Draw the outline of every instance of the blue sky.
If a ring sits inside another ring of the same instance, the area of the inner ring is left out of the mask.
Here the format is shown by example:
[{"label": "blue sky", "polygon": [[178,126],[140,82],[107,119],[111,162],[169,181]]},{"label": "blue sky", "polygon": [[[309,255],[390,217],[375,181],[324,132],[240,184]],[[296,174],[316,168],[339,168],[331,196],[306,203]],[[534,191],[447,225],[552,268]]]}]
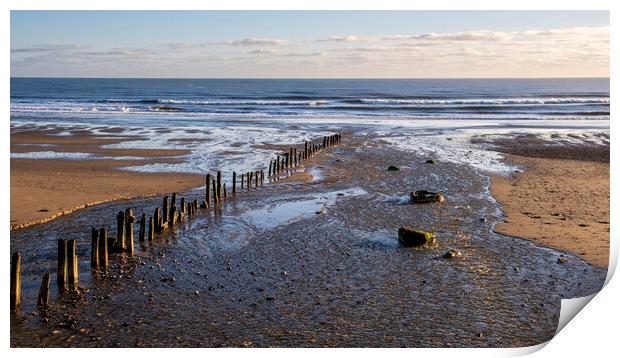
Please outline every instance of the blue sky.
[{"label": "blue sky", "polygon": [[11,76],[130,77],[528,77],[607,76],[609,72],[609,13],[600,11],[485,11],[296,11],[121,11],[11,11]]}]

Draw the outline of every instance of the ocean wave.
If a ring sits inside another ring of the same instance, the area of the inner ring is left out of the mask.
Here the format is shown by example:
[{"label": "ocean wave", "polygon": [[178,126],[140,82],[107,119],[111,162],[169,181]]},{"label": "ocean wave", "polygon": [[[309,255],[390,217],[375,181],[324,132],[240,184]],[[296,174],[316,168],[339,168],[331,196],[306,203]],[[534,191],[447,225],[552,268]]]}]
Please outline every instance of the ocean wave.
[{"label": "ocean wave", "polygon": [[522,97],[520,98],[487,98],[465,99],[408,99],[386,98],[364,98],[357,100],[350,100],[349,103],[372,104],[398,104],[403,105],[407,104],[412,105],[469,105],[476,104],[481,105],[524,104],[610,104],[609,97],[538,97],[534,98],[528,97]]}]

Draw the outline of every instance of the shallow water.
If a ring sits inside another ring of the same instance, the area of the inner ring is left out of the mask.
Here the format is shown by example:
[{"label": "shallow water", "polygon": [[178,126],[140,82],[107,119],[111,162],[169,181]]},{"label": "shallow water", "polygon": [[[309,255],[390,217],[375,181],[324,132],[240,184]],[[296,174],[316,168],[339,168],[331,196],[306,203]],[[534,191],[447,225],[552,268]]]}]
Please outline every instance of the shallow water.
[{"label": "shallow water", "polygon": [[[488,179],[468,166],[439,161],[437,165],[422,164],[426,158],[396,149],[378,148],[374,140],[361,138],[321,153],[309,163],[315,172],[320,166],[323,178],[306,183],[278,183],[239,193],[216,210],[202,208],[197,216],[143,244],[137,244],[134,258],[113,254],[108,275],[89,271],[90,226],[107,226],[110,232],[118,210],[131,206],[139,217],[144,210],[150,214],[161,198],[147,198],[95,206],[38,226],[11,232],[11,251],[22,251],[23,304],[21,312],[11,318],[11,345],[16,346],[391,346],[522,346],[538,344],[551,338],[557,326],[561,298],[583,296],[600,290],[607,271],[590,265],[572,255],[537,246],[531,242],[494,233],[491,228],[502,217],[496,202],[488,196]],[[77,239],[83,297],[76,301],[57,297],[52,273],[53,305],[45,321],[34,305],[41,275],[45,272],[55,272],[56,238]],[[422,249],[402,247],[397,241],[397,230],[403,224],[437,232],[438,244]],[[443,204],[413,205],[402,199],[415,189],[443,190],[447,199]],[[450,261],[441,257],[449,249],[459,249],[464,256]],[[201,189],[177,195],[202,200]],[[402,169],[391,173],[384,169],[393,164]],[[557,264],[559,256],[568,257],[568,263]]]}]

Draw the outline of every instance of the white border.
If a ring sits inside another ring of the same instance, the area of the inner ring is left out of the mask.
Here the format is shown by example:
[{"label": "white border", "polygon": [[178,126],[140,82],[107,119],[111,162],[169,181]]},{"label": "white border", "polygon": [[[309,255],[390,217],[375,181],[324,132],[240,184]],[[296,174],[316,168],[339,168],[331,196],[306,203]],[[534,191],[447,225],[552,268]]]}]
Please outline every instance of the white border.
[{"label": "white border", "polygon": [[[92,1],[62,0],[51,1],[5,0],[2,4],[3,10],[0,25],[2,32],[2,46],[6,54],[2,58],[2,64],[5,72],[2,89],[3,127],[1,144],[4,155],[1,160],[4,174],[10,172],[9,150],[10,116],[10,10],[77,9],[89,10],[114,9],[132,10],[137,9],[167,10],[230,9],[266,10],[271,9],[306,10],[379,10],[383,9],[458,10],[611,10],[611,98],[617,92],[618,84],[616,78],[617,61],[615,40],[618,26],[616,13],[618,1],[587,0],[577,1],[573,0],[553,1],[527,0],[515,1],[449,0],[417,1],[392,0],[372,1],[367,0],[347,1],[321,0],[237,0],[202,2],[184,0],[166,1],[157,0],[130,3],[122,0]],[[574,320],[540,352],[540,356],[583,356],[616,351],[617,329],[619,316],[620,286],[616,280],[610,282]],[[350,353],[361,357],[380,354],[403,355],[420,354],[435,356],[455,355],[476,357],[494,355],[507,356],[527,354],[542,348],[544,344],[537,347],[518,349],[419,349],[415,351],[399,349],[389,349],[372,350],[358,349],[345,351],[332,349],[321,350],[320,354],[335,355]],[[13,354],[32,354],[43,353],[52,357],[82,354],[97,356],[108,355],[112,352],[107,349],[89,351],[60,349],[48,350],[23,349],[10,351],[9,333],[8,300],[2,295],[2,306],[6,308],[2,313],[6,318],[2,327],[6,353]],[[182,355],[236,355],[246,353],[260,356],[271,357],[295,355],[308,357],[316,355],[319,351],[302,349],[270,350],[211,349],[207,352],[200,350],[183,350]],[[620,218],[618,208],[618,163],[612,159],[611,168],[611,218]],[[611,224],[612,258],[608,281],[614,272],[617,260],[618,229],[613,220]],[[7,231],[5,257],[2,273],[4,292],[8,291],[9,282],[8,253],[9,240]],[[6,204],[0,207],[0,213],[9,231],[10,211]],[[614,103],[611,99],[611,133],[613,138],[616,130]],[[4,198],[8,201],[9,179],[5,174],[1,179],[5,194]],[[151,350],[148,354],[158,356],[168,355],[175,352],[160,350]],[[618,147],[612,139],[611,158],[618,158]],[[127,349],[116,349],[114,353],[135,353]]]}]

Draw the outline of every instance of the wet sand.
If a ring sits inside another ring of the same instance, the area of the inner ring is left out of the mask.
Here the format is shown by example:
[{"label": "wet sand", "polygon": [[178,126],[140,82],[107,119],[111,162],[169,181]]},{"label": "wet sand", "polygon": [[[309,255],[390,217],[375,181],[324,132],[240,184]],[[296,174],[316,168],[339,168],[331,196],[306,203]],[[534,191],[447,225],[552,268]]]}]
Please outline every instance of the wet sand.
[{"label": "wet sand", "polygon": [[502,205],[502,210],[506,215],[505,221],[496,225],[495,230],[505,235],[515,236],[531,240],[541,245],[572,253],[599,267],[607,267],[609,258],[610,222],[610,196],[609,147],[558,146],[550,148],[535,142],[525,146],[513,146],[501,145],[499,150],[520,155],[508,155],[507,161],[525,168],[524,172],[514,173],[508,176],[493,176],[492,181],[492,194]]},{"label": "wet sand", "polygon": [[[168,192],[188,190],[203,185],[203,178],[199,175],[179,173],[143,173],[120,170],[121,167],[149,164],[179,162],[175,156],[186,154],[186,150],[127,149],[101,148],[105,144],[113,144],[136,138],[127,136],[105,137],[78,130],[70,130],[71,135],[59,135],[63,130],[36,128],[11,134],[11,153],[21,153],[47,151],[65,153],[90,153],[94,158],[85,160],[43,159],[30,159],[12,158],[10,162],[11,168],[11,230],[43,222],[88,206],[112,200],[126,199]],[[122,157],[141,157],[141,160],[123,160]],[[119,159],[96,159],[99,157],[113,157]]]},{"label": "wet sand", "polygon": [[[11,251],[23,251],[22,270],[23,298],[21,311],[11,316],[11,346],[64,347],[510,347],[537,345],[551,338],[557,326],[561,299],[586,295],[600,290],[607,270],[589,264],[576,256],[535,245],[530,241],[499,234],[492,227],[503,218],[497,203],[488,196],[489,180],[465,165],[442,162],[433,165],[423,164],[425,157],[380,146],[370,138],[345,138],[345,144],[326,150],[306,164],[305,172],[318,173],[306,182],[282,181],[239,193],[217,208],[201,209],[196,217],[181,222],[175,230],[156,235],[155,240],[136,244],[135,256],[111,255],[109,273],[89,270],[90,227],[106,227],[112,236],[116,212],[131,206],[137,214],[152,213],[162,198],[145,198],[96,205],[53,221],[11,233]],[[47,312],[36,308],[36,294],[43,272],[55,272],[56,238],[77,239],[82,295],[74,298],[59,295],[52,277],[52,306]],[[438,244],[422,249],[403,247],[398,243],[397,230],[402,225],[436,232]],[[444,191],[445,203],[415,205],[408,202],[409,191],[424,189]],[[463,256],[452,260],[441,257],[449,248],[461,251]],[[178,194],[190,200],[203,198],[201,189]],[[389,165],[399,166],[401,171],[386,171]],[[559,265],[558,258],[564,257],[569,261]]]}]

